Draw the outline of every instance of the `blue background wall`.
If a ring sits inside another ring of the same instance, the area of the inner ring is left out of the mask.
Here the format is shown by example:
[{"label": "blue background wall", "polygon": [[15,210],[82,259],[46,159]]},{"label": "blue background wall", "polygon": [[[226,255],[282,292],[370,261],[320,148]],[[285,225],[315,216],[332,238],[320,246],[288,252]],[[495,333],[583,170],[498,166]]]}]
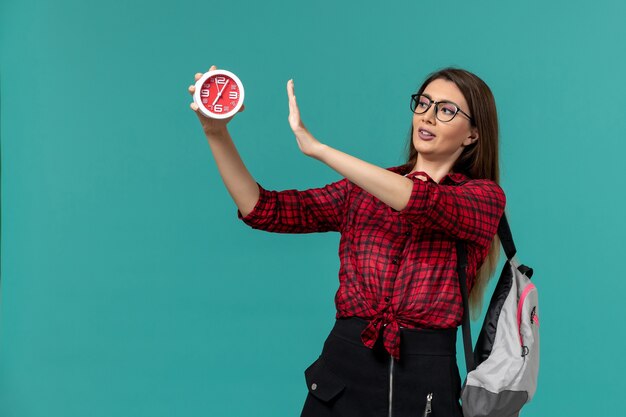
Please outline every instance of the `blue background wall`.
[{"label": "blue background wall", "polygon": [[236,209],[223,186],[201,128],[189,105],[194,73],[206,71],[212,63],[236,72],[245,84],[247,110],[232,121],[230,130],[251,173],[268,189],[317,187],[340,178],[332,169],[301,154],[287,123],[286,80],[294,77],[304,122],[321,141],[380,166],[399,165],[410,121],[409,96],[429,72],[447,65],[463,66],[481,76],[495,92],[501,123],[502,185],[508,196],[508,212],[522,261],[534,267],[541,298],[542,354],[539,389],[524,416],[623,416],[624,371],[623,338],[624,319],[623,238],[625,232],[623,175],[626,125],[624,114],[626,7],[622,1],[450,1],[446,2],[396,1],[386,5],[377,1],[180,1],[167,4],[152,1],[2,0],[0,4],[0,58],[2,195],[0,341],[0,417],[221,416],[298,416],[306,391],[302,372],[317,356],[334,319],[333,297],[337,287],[337,234],[279,235],[251,230],[237,219]]}]

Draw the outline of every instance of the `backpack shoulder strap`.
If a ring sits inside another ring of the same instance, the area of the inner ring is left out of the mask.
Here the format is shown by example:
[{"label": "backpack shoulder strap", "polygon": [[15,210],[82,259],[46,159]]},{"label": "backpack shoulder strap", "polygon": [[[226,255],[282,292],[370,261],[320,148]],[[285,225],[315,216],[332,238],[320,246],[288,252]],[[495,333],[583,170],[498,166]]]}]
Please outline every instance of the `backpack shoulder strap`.
[{"label": "backpack shoulder strap", "polygon": [[516,248],[513,239],[509,224],[505,214],[503,214],[500,220],[498,228],[498,235],[508,260],[510,260],[515,256],[516,252]]},{"label": "backpack shoulder strap", "polygon": [[[461,291],[463,303],[463,320],[462,329],[465,354],[466,368],[468,373],[475,369],[475,362],[471,334],[468,295],[466,271],[467,267],[467,252],[464,244],[460,240],[456,242],[457,254],[457,270]],[[516,250],[509,224],[505,214],[503,214],[500,220],[498,228],[498,235],[507,257],[510,261],[515,256]],[[532,275],[532,270],[530,269],[530,275]]]},{"label": "backpack shoulder strap", "polygon": [[515,267],[529,278],[531,278],[533,274],[533,269],[525,265],[521,265],[516,261],[514,259],[517,251],[515,246],[509,224],[505,214],[503,214],[499,224],[498,231],[498,235],[508,260],[513,263]]}]

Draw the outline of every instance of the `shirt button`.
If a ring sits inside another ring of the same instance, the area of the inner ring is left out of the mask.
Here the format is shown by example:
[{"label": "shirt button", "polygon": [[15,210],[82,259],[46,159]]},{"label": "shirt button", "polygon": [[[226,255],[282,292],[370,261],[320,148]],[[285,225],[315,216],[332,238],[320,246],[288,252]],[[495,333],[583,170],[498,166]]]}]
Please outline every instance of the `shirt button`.
[{"label": "shirt button", "polygon": [[384,301],[386,302],[390,302],[390,297],[386,296],[388,297],[384,297]]},{"label": "shirt button", "polygon": [[408,236],[407,237],[411,235],[412,234],[408,231],[404,233],[406,235],[404,236]]},{"label": "shirt button", "polygon": [[399,260],[397,259],[399,258],[395,257],[392,259],[392,263],[395,265],[397,265]]},{"label": "shirt button", "polygon": [[315,383],[314,382],[311,386],[311,390],[313,390],[313,391],[317,389],[317,384]]}]

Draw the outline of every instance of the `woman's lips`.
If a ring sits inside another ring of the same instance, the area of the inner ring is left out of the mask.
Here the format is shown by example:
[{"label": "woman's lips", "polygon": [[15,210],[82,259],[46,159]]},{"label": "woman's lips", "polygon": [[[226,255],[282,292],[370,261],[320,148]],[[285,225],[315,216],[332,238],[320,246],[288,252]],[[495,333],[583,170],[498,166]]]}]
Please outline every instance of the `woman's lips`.
[{"label": "woman's lips", "polygon": [[429,141],[435,138],[435,135],[429,134],[429,132],[423,129],[418,129],[418,135],[422,140]]}]

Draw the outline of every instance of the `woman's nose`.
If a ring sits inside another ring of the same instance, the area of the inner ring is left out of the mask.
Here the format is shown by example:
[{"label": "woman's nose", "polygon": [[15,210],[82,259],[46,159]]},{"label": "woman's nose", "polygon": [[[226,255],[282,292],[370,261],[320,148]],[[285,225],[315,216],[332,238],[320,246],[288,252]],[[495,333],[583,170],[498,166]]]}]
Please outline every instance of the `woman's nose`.
[{"label": "woman's nose", "polygon": [[422,121],[426,122],[430,122],[432,124],[436,123],[436,105],[431,105],[426,112],[422,113],[421,115]]}]

